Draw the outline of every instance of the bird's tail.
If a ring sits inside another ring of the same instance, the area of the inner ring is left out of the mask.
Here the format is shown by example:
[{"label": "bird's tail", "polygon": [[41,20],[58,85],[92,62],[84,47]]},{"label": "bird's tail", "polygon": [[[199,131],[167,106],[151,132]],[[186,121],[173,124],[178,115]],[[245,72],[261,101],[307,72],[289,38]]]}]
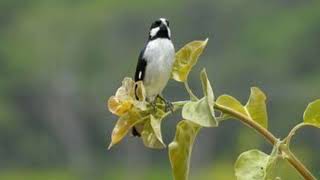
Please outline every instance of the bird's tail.
[{"label": "bird's tail", "polygon": [[140,137],[141,135],[138,131],[136,127],[134,126],[131,131],[132,135],[136,137]]}]

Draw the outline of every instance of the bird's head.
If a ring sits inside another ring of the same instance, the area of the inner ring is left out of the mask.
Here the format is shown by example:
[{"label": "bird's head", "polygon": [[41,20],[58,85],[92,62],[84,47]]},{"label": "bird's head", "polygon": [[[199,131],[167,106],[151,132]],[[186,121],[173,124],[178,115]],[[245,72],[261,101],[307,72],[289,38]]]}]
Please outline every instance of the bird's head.
[{"label": "bird's head", "polygon": [[168,20],[164,18],[161,18],[152,23],[152,24],[150,28],[149,36],[149,40],[153,40],[159,38],[164,38],[171,39],[171,32],[169,26],[169,22]]}]

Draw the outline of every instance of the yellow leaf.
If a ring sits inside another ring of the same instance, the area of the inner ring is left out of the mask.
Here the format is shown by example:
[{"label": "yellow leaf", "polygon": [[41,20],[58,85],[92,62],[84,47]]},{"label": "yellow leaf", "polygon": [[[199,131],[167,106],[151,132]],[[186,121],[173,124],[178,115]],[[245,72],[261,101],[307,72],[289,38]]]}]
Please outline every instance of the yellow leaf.
[{"label": "yellow leaf", "polygon": [[122,82],[122,86],[119,88],[118,89],[115,96],[111,96],[108,101],[108,108],[110,112],[116,115],[121,116],[128,112],[133,106],[134,100],[134,82],[131,78],[127,78],[126,76]]},{"label": "yellow leaf", "polygon": [[164,144],[162,138],[161,127],[161,123],[162,119],[158,119],[156,118],[152,115],[150,115],[150,123],[155,135],[156,135],[156,136],[158,140],[159,141],[163,144]]},{"label": "yellow leaf", "polygon": [[122,101],[122,102],[114,96],[111,96],[108,101],[108,108],[110,112],[118,116],[121,116],[128,112],[131,108],[133,103],[134,102],[129,100],[125,101]]},{"label": "yellow leaf", "polygon": [[162,139],[161,130],[161,120],[163,119],[157,119],[152,115],[150,115],[150,118],[147,122],[146,120],[141,136],[142,134],[142,139],[144,143],[145,146],[150,148],[161,149],[166,147]]},{"label": "yellow leaf", "polygon": [[175,180],[187,180],[188,178],[190,164],[190,160],[193,144],[197,134],[200,130],[200,126],[190,121],[186,120],[182,120],[177,124],[175,137],[173,143],[172,141],[169,145],[169,156],[173,173],[174,177]]},{"label": "yellow leaf", "polygon": [[135,83],[135,95],[138,101],[145,101],[146,99],[146,93],[143,83],[143,81],[139,81]]},{"label": "yellow leaf", "polygon": [[[149,117],[152,106],[147,104],[149,103],[146,100],[146,94],[144,86],[142,81],[135,82],[130,78],[125,77],[122,82],[122,86],[118,88],[115,96],[111,96],[108,101],[108,107],[109,111],[118,116],[120,116],[113,130],[112,134],[111,143],[109,148],[115,144],[119,143],[130,130],[134,127],[140,133],[145,132],[143,136],[146,137],[148,130],[153,130],[148,133],[148,138],[143,138],[144,142],[151,143],[149,146],[152,144],[150,139],[151,136],[155,136],[155,140],[161,140],[159,144],[163,144],[160,132],[160,124],[158,124],[159,127],[152,128]],[[163,116],[164,112],[157,106],[155,115]],[[148,124],[150,128],[147,127]],[[146,130],[143,129],[146,128]]]},{"label": "yellow leaf", "polygon": [[196,63],[199,57],[202,53],[204,49],[206,46],[208,39],[204,40],[206,41],[193,41],[187,44],[178,51],[175,56],[175,61],[173,67],[172,74],[172,78],[177,81],[181,82],[185,82],[187,79],[188,75],[192,68]]},{"label": "yellow leaf", "polygon": [[127,98],[131,98],[134,97],[134,86],[135,82],[131,79],[133,78],[125,77],[123,81],[122,80],[122,85],[117,91],[115,96],[118,98],[123,99]]},{"label": "yellow leaf", "polygon": [[110,112],[118,116],[121,116],[131,110],[131,108],[135,107],[143,111],[147,110],[146,94],[144,86],[142,81],[135,82],[130,78],[126,77],[122,82],[122,86],[118,88],[117,92],[116,92],[115,96],[111,96],[108,101],[107,105]]},{"label": "yellow leaf", "polygon": [[144,86],[142,81],[139,81],[135,83],[135,98],[136,100],[134,102],[134,106],[143,111],[147,110],[146,93]]},{"label": "yellow leaf", "polygon": [[144,120],[144,118],[140,116],[139,112],[134,110],[132,110],[120,117],[115,126],[113,130],[111,138],[111,142],[109,146],[109,149],[114,145],[120,142],[129,131],[134,125],[139,123]]}]

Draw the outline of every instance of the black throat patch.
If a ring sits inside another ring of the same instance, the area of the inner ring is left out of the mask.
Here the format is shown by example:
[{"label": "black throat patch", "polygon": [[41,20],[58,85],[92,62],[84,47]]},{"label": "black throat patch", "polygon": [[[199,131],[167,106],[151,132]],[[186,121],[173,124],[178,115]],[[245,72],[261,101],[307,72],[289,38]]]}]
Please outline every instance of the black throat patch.
[{"label": "black throat patch", "polygon": [[160,20],[158,20],[153,23],[152,24],[150,28],[150,32],[152,29],[159,28],[158,32],[153,36],[150,35],[152,34],[149,34],[149,41],[152,40],[159,38],[163,38],[168,39],[170,40],[169,23],[166,19],[165,22],[165,23]]}]

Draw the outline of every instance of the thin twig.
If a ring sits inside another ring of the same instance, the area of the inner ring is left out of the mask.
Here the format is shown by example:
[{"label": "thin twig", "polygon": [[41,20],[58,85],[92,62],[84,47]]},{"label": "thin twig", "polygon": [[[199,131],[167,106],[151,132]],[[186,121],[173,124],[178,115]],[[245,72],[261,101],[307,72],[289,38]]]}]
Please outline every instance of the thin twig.
[{"label": "thin twig", "polygon": [[[214,106],[215,109],[220,111],[223,113],[228,114],[244,123],[246,125],[254,129],[266,139],[270,144],[275,145],[278,141],[276,137],[269,131],[256,122],[251,119],[251,118],[244,115],[230,108],[215,103]],[[284,154],[284,156],[287,160],[300,174],[305,180],[317,180],[314,176],[304,165],[289,149],[287,145],[288,144],[282,144],[279,146],[279,150]],[[291,137],[295,132],[296,130],[303,126],[309,124],[305,124],[303,125],[299,124],[294,128],[292,130],[289,134],[290,135],[289,142]],[[189,101],[181,101],[175,103],[180,106],[177,108],[180,108]],[[191,96],[194,95],[189,87],[187,83],[185,83],[189,93],[189,95],[191,91]],[[286,143],[288,142],[288,138],[289,137],[285,138]]]},{"label": "thin twig", "polygon": [[305,123],[303,122],[298,124],[293,128],[292,129],[289,133],[287,137],[284,139],[286,144],[287,144],[288,148],[290,145],[290,143],[293,136],[295,135],[296,131],[302,127],[307,126],[313,126],[313,125],[309,123]]},{"label": "thin twig", "polygon": [[[215,103],[214,105],[215,109],[216,109],[222,112],[230,115],[235,118],[240,120],[241,121],[245,124],[254,129],[264,137],[267,141],[273,145],[275,145],[277,141],[277,139],[273,134],[250,118],[244,115],[229,108]],[[301,162],[288,148],[285,144],[282,144],[279,148],[280,151],[285,154],[285,156],[288,161],[306,180],[316,180],[316,179],[313,175]]]},{"label": "thin twig", "polygon": [[192,91],[189,86],[188,81],[185,81],[184,84],[187,91],[189,93],[190,99],[194,101],[199,100],[199,99]]}]

